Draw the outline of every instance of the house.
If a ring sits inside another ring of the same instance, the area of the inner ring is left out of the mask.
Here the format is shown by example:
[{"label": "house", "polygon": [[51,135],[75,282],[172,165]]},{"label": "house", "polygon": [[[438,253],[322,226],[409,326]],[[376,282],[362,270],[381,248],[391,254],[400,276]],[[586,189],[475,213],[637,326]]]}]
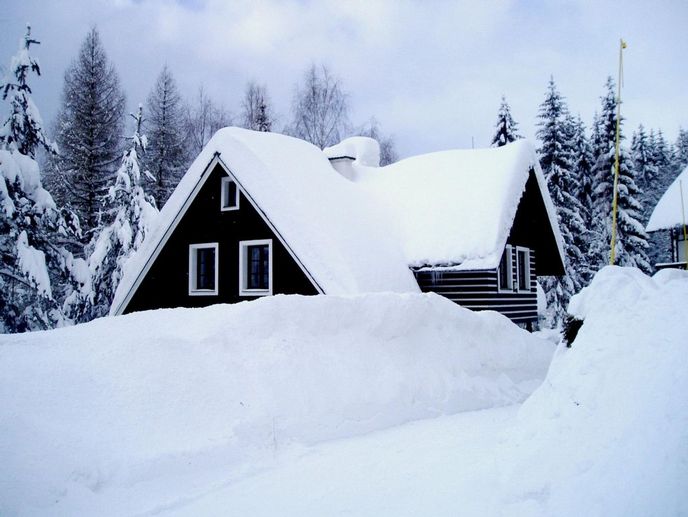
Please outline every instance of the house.
[{"label": "house", "polygon": [[349,295],[370,292],[437,292],[471,309],[495,309],[525,325],[537,319],[536,275],[559,275],[564,273],[561,239],[553,209],[535,154],[524,140],[498,149],[449,151],[413,157],[379,168],[379,148],[374,140],[357,136],[324,151],[306,142],[280,134],[255,132],[237,128],[225,128],[216,133],[189,169],[160,213],[160,222],[128,264],[113,301],[111,314],[178,306],[192,307],[237,302],[275,294],[322,294]]},{"label": "house", "polygon": [[675,268],[685,268],[688,256],[688,244],[685,231],[686,218],[686,209],[688,209],[688,166],[683,171],[672,183],[661,197],[652,213],[646,228],[646,232],[665,232],[668,238],[667,250],[670,254],[670,261],[656,264],[656,269]]}]

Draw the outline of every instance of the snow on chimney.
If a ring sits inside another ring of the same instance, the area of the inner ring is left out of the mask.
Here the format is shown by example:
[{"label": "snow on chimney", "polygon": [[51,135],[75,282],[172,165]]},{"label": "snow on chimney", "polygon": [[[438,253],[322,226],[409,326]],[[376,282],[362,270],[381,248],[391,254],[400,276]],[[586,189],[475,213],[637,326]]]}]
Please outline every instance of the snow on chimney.
[{"label": "snow on chimney", "polygon": [[371,137],[350,137],[335,145],[322,150],[329,160],[333,168],[343,176],[351,181],[356,181],[357,178],[355,165],[369,167],[379,167],[380,157],[380,147],[378,142]]}]

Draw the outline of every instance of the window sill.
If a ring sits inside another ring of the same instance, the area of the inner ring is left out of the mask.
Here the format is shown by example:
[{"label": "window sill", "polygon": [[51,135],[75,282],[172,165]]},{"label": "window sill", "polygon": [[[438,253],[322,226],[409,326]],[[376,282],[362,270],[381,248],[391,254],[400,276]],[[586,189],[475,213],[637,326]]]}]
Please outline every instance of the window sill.
[{"label": "window sill", "polygon": [[267,296],[272,295],[272,291],[270,289],[264,290],[266,289],[241,289],[239,293],[239,296]]},{"label": "window sill", "polygon": [[189,297],[190,296],[217,296],[219,291],[215,290],[194,290],[188,292]]}]

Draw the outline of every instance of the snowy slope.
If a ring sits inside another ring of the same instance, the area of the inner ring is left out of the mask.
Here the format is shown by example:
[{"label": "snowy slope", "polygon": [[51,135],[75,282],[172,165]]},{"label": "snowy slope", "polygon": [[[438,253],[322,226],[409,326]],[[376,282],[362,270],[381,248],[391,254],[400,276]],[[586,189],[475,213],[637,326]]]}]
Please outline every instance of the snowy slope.
[{"label": "snowy slope", "polygon": [[0,515],[18,513],[24,515],[130,515],[180,498],[181,494],[208,491],[208,472],[223,471],[223,483],[257,469],[279,449],[357,435],[419,419],[522,401],[541,381],[552,353],[552,345],[531,336],[497,313],[472,313],[437,295],[381,294],[347,298],[279,296],[233,305],[219,305],[203,309],[160,310],[98,320],[88,324],[53,331],[0,337],[0,393],[4,394],[0,408]]},{"label": "snowy slope", "polygon": [[503,449],[510,462],[501,479],[505,505],[504,515],[551,516],[609,516],[688,515],[688,359],[685,324],[688,319],[688,273],[677,270],[662,270],[652,278],[633,268],[606,267],[597,274],[591,285],[572,299],[570,311],[585,321],[571,349],[559,348],[544,384],[523,404],[518,421]]}]

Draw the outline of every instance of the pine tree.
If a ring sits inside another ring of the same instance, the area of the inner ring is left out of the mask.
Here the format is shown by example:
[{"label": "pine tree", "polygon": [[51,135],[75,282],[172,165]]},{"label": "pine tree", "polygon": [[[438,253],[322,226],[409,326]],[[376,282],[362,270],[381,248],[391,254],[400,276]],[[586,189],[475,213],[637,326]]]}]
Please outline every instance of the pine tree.
[{"label": "pine tree", "polygon": [[56,124],[56,137],[60,153],[53,166],[51,186],[57,186],[55,192],[60,203],[72,206],[78,215],[84,230],[84,243],[88,240],[98,226],[103,199],[107,192],[107,186],[114,173],[117,161],[121,155],[121,140],[125,98],[120,86],[117,73],[108,60],[102,45],[98,31],[93,27],[84,40],[77,58],[65,74],[62,101]]},{"label": "pine tree", "polygon": [[47,152],[53,152],[55,147],[48,139],[40,123],[40,113],[30,97],[31,90],[28,84],[29,71],[39,74],[38,62],[30,56],[30,45],[39,43],[30,37],[30,26],[20,45],[19,53],[11,60],[10,77],[3,85],[3,99],[9,103],[9,115],[4,124],[0,146],[0,332],[22,332],[27,330],[46,329],[68,323],[64,316],[61,303],[78,283],[74,277],[84,262],[76,260],[60,243],[78,234],[78,222],[70,213],[66,219],[58,210],[52,197],[42,186],[40,169],[34,158],[38,147],[42,146]]},{"label": "pine tree", "polygon": [[[597,154],[593,168],[594,180],[593,200],[595,225],[592,250],[598,269],[608,263],[610,253],[613,191],[615,168],[616,117],[617,101],[614,91],[615,87],[613,79],[609,77],[606,83],[606,93],[602,100],[602,111],[597,123],[597,133],[599,137],[597,144]],[[641,193],[635,181],[635,164],[625,147],[620,146],[617,210],[616,265],[638,267],[647,272],[651,270],[647,252],[647,236],[641,222],[642,216]],[[623,133],[620,129],[620,141],[623,141]]]},{"label": "pine tree", "polygon": [[131,138],[131,146],[124,154],[113,185],[108,190],[108,208],[112,222],[98,233],[89,245],[88,267],[91,277],[90,283],[82,291],[84,301],[81,311],[80,320],[84,321],[107,315],[115,292],[124,272],[127,261],[140,246],[156,219],[158,212],[153,198],[145,193],[141,184],[142,176],[139,156],[145,151],[146,139],[141,133],[142,109],[140,105],[138,112],[131,115],[135,122],[135,131]]},{"label": "pine tree", "polygon": [[583,211],[576,194],[580,189],[580,183],[574,172],[575,164],[573,141],[574,143],[576,128],[575,122],[568,112],[564,99],[559,93],[553,80],[550,79],[544,101],[540,106],[537,136],[541,143],[538,153],[540,161],[557,214],[558,224],[563,238],[566,276],[560,277],[543,277],[541,284],[547,296],[549,314],[547,320],[553,325],[561,325],[570,297],[583,286],[581,271],[585,269],[586,260],[582,249],[585,245],[586,228],[581,215]]},{"label": "pine tree", "polygon": [[145,166],[155,178],[155,184],[153,190],[153,195],[158,207],[162,207],[169,197],[183,175],[187,164],[186,149],[184,145],[184,124],[181,100],[175,81],[167,66],[165,66],[158,77],[155,85],[147,100],[147,108],[149,115],[145,124],[149,138],[149,144],[144,157]]},{"label": "pine tree", "polygon": [[498,113],[498,119],[496,125],[496,132],[492,140],[491,145],[495,147],[500,147],[519,139],[523,138],[518,131],[518,124],[514,121],[508,104],[504,96],[501,97],[501,104]]},{"label": "pine tree", "polygon": [[275,118],[270,100],[265,86],[261,86],[254,82],[247,83],[247,85],[242,104],[241,122],[242,127],[253,130],[258,131],[268,132],[272,130],[273,123]]}]

